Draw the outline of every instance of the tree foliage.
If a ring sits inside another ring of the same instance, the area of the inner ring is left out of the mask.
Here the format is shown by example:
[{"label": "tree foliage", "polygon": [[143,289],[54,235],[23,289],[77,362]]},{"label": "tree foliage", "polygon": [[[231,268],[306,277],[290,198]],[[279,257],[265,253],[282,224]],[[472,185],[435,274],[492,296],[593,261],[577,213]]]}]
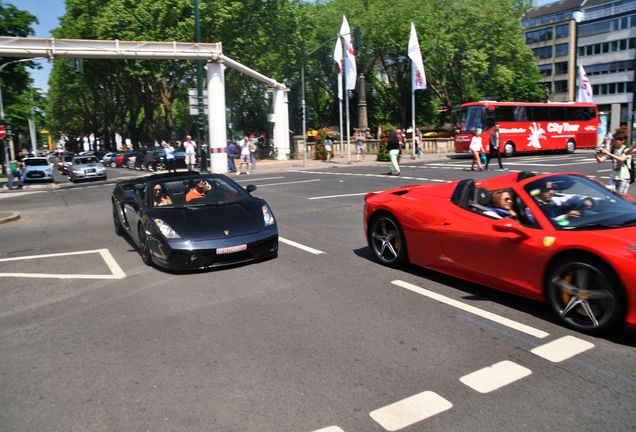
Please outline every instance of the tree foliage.
[{"label": "tree foliage", "polygon": [[[342,16],[346,15],[352,28],[359,27],[363,36],[357,56],[358,71],[366,76],[370,126],[410,123],[411,104],[410,61],[406,54],[411,20],[417,27],[429,88],[416,94],[418,123],[433,126],[445,120],[443,112],[464,102],[488,97],[501,100],[540,100],[545,98],[531,52],[524,44],[519,18],[527,4],[525,0],[377,0],[338,0],[309,2],[298,0],[200,0],[201,39],[206,42],[222,41],[224,54],[270,77],[289,84],[290,128],[300,132],[300,68],[305,61],[305,99],[311,110],[309,125],[315,127],[338,124],[338,101],[336,95],[336,70],[332,55]],[[195,63],[187,61],[113,60],[86,60],[84,75],[72,74],[70,59],[56,60],[50,84],[48,112],[51,125],[72,134],[95,132],[110,138],[117,132],[146,145],[156,139],[174,139],[196,130],[194,119],[187,114],[187,87],[195,87]],[[60,38],[181,41],[194,41],[194,2],[190,0],[66,0],[67,10],[53,36]],[[272,111],[265,86],[229,68],[226,72],[226,95],[228,118],[237,132],[268,131],[267,113]],[[353,92],[351,103],[352,126],[356,126],[357,92]]]}]

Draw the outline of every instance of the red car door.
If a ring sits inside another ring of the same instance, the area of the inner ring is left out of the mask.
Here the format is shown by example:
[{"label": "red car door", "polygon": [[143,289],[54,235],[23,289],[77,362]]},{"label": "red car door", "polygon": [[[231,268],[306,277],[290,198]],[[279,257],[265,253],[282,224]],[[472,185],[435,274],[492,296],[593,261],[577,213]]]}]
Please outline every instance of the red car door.
[{"label": "red car door", "polygon": [[[542,229],[526,227],[511,219],[496,219],[455,206],[449,210],[445,223],[440,230],[440,242],[447,268],[459,276],[497,288],[535,297],[541,293],[541,270],[548,255],[549,239],[544,241]],[[514,226],[514,230],[502,226],[506,224]]]}]

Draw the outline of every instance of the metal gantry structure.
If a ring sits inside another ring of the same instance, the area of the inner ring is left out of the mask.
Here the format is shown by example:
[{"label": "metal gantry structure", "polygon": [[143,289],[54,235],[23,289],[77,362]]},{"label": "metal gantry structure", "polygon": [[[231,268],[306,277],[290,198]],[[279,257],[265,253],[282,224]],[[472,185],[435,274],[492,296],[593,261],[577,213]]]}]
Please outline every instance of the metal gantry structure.
[{"label": "metal gantry structure", "polygon": [[280,160],[288,159],[290,151],[289,128],[289,114],[287,97],[288,87],[224,55],[221,43],[171,42],[103,40],[86,40],[42,38],[0,37],[0,56],[26,58],[45,57],[50,59],[61,58],[116,59],[181,60],[202,60],[207,62],[208,121],[209,129],[209,149],[212,173],[223,173],[227,172],[227,138],[224,69],[230,68],[266,84],[273,93],[274,128],[273,137],[277,151],[276,158]]}]

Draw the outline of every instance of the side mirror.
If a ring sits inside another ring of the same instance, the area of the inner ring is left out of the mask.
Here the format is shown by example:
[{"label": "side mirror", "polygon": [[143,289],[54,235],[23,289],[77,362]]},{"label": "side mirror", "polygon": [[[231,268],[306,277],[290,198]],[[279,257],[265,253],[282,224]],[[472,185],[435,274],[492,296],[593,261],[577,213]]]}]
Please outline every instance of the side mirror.
[{"label": "side mirror", "polygon": [[245,189],[248,193],[252,193],[253,191],[257,190],[257,186],[253,184],[250,184],[246,186]]},{"label": "side mirror", "polygon": [[526,233],[525,229],[518,221],[508,218],[500,219],[493,222],[493,229],[498,232],[509,233],[517,235],[523,239],[531,237]]}]

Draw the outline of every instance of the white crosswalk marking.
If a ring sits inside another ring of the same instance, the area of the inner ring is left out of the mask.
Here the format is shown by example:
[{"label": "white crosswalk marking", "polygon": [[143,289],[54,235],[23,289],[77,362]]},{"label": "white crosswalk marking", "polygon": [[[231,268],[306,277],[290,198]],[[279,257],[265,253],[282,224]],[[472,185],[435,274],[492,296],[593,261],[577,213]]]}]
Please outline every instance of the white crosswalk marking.
[{"label": "white crosswalk marking", "polygon": [[385,429],[389,431],[396,431],[433,416],[452,408],[452,403],[432,391],[426,391],[370,412],[370,416]]},{"label": "white crosswalk marking", "polygon": [[459,378],[461,382],[475,390],[481,393],[488,393],[521,379],[531,374],[531,370],[510,361],[505,360]]},{"label": "white crosswalk marking", "polygon": [[535,348],[531,350],[532,353],[555,363],[561,362],[590,349],[596,345],[573,336],[566,336],[556,340]]}]

